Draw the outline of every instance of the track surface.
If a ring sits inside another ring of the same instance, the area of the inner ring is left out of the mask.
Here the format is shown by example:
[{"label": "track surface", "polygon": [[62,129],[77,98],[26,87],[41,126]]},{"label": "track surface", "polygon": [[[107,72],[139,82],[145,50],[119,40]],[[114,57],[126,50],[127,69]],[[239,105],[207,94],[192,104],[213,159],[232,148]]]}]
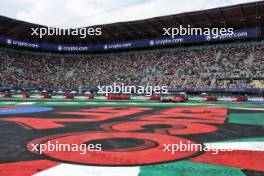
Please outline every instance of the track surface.
[{"label": "track surface", "polygon": [[[167,176],[171,175],[182,176],[209,176],[213,175],[230,176],[260,176],[264,174],[264,104],[219,104],[195,103],[173,104],[137,102],[41,102],[1,101],[0,106],[0,176],[28,176],[32,175],[41,176],[80,176],[84,175],[99,176],[139,175],[144,176]],[[32,150],[32,146],[37,144],[74,144],[78,145],[85,144],[98,144],[102,145],[102,151],[89,151],[82,155],[79,151],[46,151],[40,154]],[[208,151],[203,150],[199,151],[195,150],[177,151],[173,154],[165,146],[180,144],[200,144],[209,148],[213,146],[219,148],[218,153],[214,154],[212,148]],[[225,151],[230,148],[233,151]]]}]

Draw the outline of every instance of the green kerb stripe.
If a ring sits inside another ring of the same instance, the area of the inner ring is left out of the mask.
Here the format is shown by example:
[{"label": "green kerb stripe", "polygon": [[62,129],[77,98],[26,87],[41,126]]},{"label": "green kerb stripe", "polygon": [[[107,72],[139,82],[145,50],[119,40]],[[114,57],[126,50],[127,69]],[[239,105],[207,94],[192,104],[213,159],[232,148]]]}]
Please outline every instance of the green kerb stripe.
[{"label": "green kerb stripe", "polygon": [[167,164],[163,164],[148,166],[144,166],[140,167],[140,171],[139,176],[216,176],[216,172],[218,176],[245,176],[245,175],[240,169],[236,168],[228,167],[224,166],[220,166],[202,163],[193,162],[189,161],[179,161],[181,162],[176,162]]}]

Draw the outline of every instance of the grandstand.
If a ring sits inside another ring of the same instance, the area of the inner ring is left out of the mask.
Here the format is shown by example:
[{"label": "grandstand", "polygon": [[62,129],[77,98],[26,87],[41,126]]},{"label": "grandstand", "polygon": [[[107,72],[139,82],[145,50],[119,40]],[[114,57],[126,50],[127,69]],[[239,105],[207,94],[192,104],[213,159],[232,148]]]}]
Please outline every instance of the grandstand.
[{"label": "grandstand", "polygon": [[[102,35],[94,35],[83,39],[78,36],[50,36],[46,35],[41,38],[31,34],[31,28],[47,28],[49,27],[0,16],[0,176],[82,176],[86,175],[97,176],[213,176],[264,176],[263,160],[264,156],[264,68],[264,1],[249,3],[159,17],[142,20],[101,25],[87,27],[102,28]],[[209,35],[189,35],[172,37],[164,36],[163,28],[186,26],[198,28],[234,28],[232,36],[213,38]],[[130,93],[116,92],[99,94],[102,86],[116,86],[167,87],[169,92],[163,93],[130,91]],[[202,149],[180,151],[175,149],[176,144],[192,145],[199,144]],[[59,144],[63,144],[69,151],[57,151]],[[77,151],[71,150],[74,144]],[[78,147],[90,144],[83,149]],[[48,150],[47,145],[55,150]]]},{"label": "grandstand", "polygon": [[[94,88],[99,85],[111,85],[115,82],[130,85],[165,85],[175,90],[188,88],[187,93],[191,89],[214,89],[218,92],[225,91],[226,88],[245,88],[257,93],[263,86],[263,73],[262,66],[263,62],[262,39],[263,11],[264,5],[263,1],[220,8],[160,17],[145,20],[102,25],[103,36],[92,36],[82,40],[76,36],[45,36],[41,39],[30,34],[30,27],[45,27],[36,24],[32,24],[3,17],[0,20],[1,27],[0,31],[2,44],[1,57],[1,68],[0,83],[2,88],[18,88],[23,89],[27,88],[46,89],[77,89],[81,87],[88,89]],[[246,33],[246,36],[215,40],[198,40],[194,38],[189,41],[185,39],[180,43],[157,43],[165,39],[162,35],[162,28],[182,25],[186,27],[187,23],[194,27],[215,27],[226,26],[234,28],[238,34]],[[136,42],[148,40],[146,44],[140,45]],[[7,45],[15,50],[6,49]],[[90,49],[96,45],[100,45],[95,49]],[[122,41],[130,45],[122,45]],[[43,50],[49,52],[49,54],[43,53]],[[109,36],[115,36],[114,40]],[[29,49],[33,52],[24,51]],[[149,45],[151,41],[155,43]]]},{"label": "grandstand", "polygon": [[80,86],[84,88],[95,88],[99,85],[112,85],[115,83],[124,83],[127,85],[138,85],[167,86],[171,88],[263,88],[264,73],[263,70],[264,59],[263,46],[260,44],[256,45],[227,46],[220,48],[204,48],[180,50],[172,49],[138,52],[133,52],[117,54],[92,55],[72,56],[62,55],[26,53],[17,53],[1,51],[1,69],[0,81],[2,86],[11,86],[25,88],[39,88],[76,89]]}]

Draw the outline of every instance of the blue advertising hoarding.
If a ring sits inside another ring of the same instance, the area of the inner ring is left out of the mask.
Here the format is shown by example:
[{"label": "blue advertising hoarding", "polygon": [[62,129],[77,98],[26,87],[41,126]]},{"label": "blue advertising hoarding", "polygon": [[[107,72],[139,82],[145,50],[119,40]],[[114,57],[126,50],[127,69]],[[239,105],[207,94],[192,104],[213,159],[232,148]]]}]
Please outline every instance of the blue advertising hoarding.
[{"label": "blue advertising hoarding", "polygon": [[174,45],[190,43],[206,42],[215,41],[233,40],[240,39],[247,39],[260,37],[259,36],[260,31],[259,28],[255,28],[251,29],[246,29],[234,31],[233,35],[218,36],[218,38],[213,38],[207,35],[191,35],[179,36],[172,38],[166,37],[155,39],[136,40],[132,41],[117,42],[106,44],[90,44],[84,45],[70,44],[64,45],[66,44],[36,43],[28,41],[22,41],[2,36],[0,36],[0,43],[12,46],[16,46],[20,47],[36,49],[40,50],[65,52],[79,52],[108,51],[120,49],[138,48],[143,47],[165,46],[166,45]]}]

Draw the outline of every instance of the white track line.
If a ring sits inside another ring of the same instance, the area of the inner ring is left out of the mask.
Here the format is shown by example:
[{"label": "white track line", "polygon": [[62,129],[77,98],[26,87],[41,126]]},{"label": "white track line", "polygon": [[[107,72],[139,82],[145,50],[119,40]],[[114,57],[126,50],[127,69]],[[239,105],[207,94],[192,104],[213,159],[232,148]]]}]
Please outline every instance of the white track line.
[{"label": "white track line", "polygon": [[32,105],[36,103],[34,102],[19,102],[21,103],[17,103],[17,105]]},{"label": "white track line", "polygon": [[264,142],[223,142],[219,143],[215,142],[217,143],[205,143],[205,144],[208,148],[221,149],[225,149],[240,150],[257,151],[264,151]]},{"label": "white track line", "polygon": [[232,107],[228,109],[234,109],[242,110],[246,110],[259,111],[264,111],[264,108],[241,108],[237,107],[239,108],[234,107],[234,108],[233,108]]},{"label": "white track line", "polygon": [[139,167],[110,167],[90,166],[85,166],[81,165],[67,164],[64,163],[59,165],[43,171],[33,175],[34,176],[138,176],[140,169]]}]

